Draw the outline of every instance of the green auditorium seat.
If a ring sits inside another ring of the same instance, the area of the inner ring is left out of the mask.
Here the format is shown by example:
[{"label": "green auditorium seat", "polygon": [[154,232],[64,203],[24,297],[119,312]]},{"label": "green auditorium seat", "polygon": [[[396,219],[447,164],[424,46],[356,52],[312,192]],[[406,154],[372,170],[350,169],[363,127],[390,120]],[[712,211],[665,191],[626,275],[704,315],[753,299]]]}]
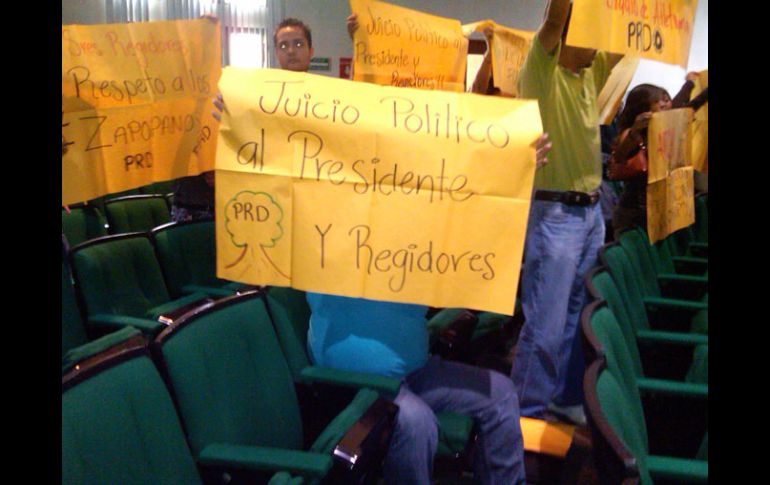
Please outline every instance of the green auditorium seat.
[{"label": "green auditorium seat", "polygon": [[69,246],[74,246],[91,239],[103,236],[108,234],[107,225],[107,221],[98,206],[94,204],[90,204],[86,205],[81,203],[69,206],[69,211],[63,208],[61,216],[62,231]]},{"label": "green auditorium seat", "polygon": [[[269,287],[265,295],[267,305],[292,373],[297,381],[310,380],[355,388],[371,388],[390,395],[396,395],[401,384],[399,380],[383,376],[319,367],[311,364],[307,351],[307,335],[311,312],[303,291],[285,287]],[[443,458],[462,458],[467,454],[468,445],[473,441],[474,431],[474,423],[471,417],[448,412],[442,412],[436,414],[439,424],[439,444],[436,457]]]},{"label": "green auditorium seat", "polygon": [[685,274],[697,276],[707,276],[708,266],[708,258],[685,256],[675,256],[671,248],[670,236],[666,238],[656,242],[653,246],[658,257],[656,261],[659,263],[658,273],[668,273]]},{"label": "green auditorium seat", "polygon": [[695,345],[708,345],[708,335],[690,332],[688,328],[671,331],[651,328],[646,311],[641,301],[629,300],[624,298],[606,267],[600,266],[592,269],[586,276],[586,286],[592,299],[606,301],[616,318],[624,334],[627,343],[632,352],[638,347],[639,358],[634,357],[640,364],[646,375],[679,379],[688,372],[693,361],[692,350]]},{"label": "green auditorium seat", "polygon": [[144,232],[171,221],[170,209],[164,196],[160,195],[133,195],[105,200],[105,209],[111,234],[117,234],[133,232]]},{"label": "green auditorium seat", "polygon": [[649,429],[649,440],[645,428],[645,437],[656,454],[682,454],[694,457],[707,429],[708,411],[708,384],[683,380],[655,379],[647,377],[640,371],[633,345],[629,346],[610,308],[602,301],[595,301],[587,306],[582,315],[581,330],[587,363],[602,357],[606,360],[608,368],[635,397],[632,403],[644,417]]},{"label": "green auditorium seat", "polygon": [[260,293],[252,292],[220,299],[208,308],[186,315],[159,334],[154,343],[169,385],[173,390],[193,454],[198,464],[213,469],[206,477],[214,482],[266,480],[275,473],[283,471],[304,477],[314,483],[326,476],[329,483],[344,483],[330,477],[337,473],[344,477],[350,467],[363,476],[378,472],[397,407],[369,389],[360,389],[341,412],[335,416],[317,436],[306,436],[294,382]]},{"label": "green auditorium seat", "polygon": [[154,182],[150,184],[143,186],[139,188],[141,194],[160,195],[165,196],[173,191],[174,180],[168,180],[166,181]]},{"label": "green auditorium seat", "polygon": [[631,262],[634,266],[640,284],[646,296],[678,298],[685,300],[702,301],[708,289],[708,278],[704,276],[684,275],[659,271],[662,265],[658,253],[649,241],[646,231],[640,227],[624,230],[618,237],[618,242],[628,255]]},{"label": "green auditorium seat", "polygon": [[639,483],[643,485],[683,483],[708,483],[708,462],[693,456],[679,456],[661,455],[650,452],[644,415],[639,411],[638,398],[608,366],[604,358],[598,358],[587,368],[584,380],[585,405],[588,423],[592,437],[594,461],[600,484],[626,484]]},{"label": "green auditorium seat", "polygon": [[174,299],[194,293],[203,293],[213,297],[229,296],[240,290],[255,289],[252,286],[220,279],[216,277],[216,251],[215,228],[213,221],[195,221],[191,222],[172,222],[152,229],[150,235],[170,294]]},{"label": "green auditorium seat", "polygon": [[63,376],[61,411],[62,423],[61,472],[63,485],[103,484],[140,485],[195,485],[203,483],[190,452],[170,395],[150,357],[143,337],[138,336],[122,348],[94,354],[87,362]]},{"label": "green auditorium seat", "polygon": [[633,321],[638,324],[649,321],[648,326],[655,328],[657,324],[671,325],[681,331],[690,331],[708,334],[708,301],[697,301],[668,298],[648,294],[640,281],[640,277],[627,252],[621,245],[616,242],[601,246],[599,253],[599,261],[601,265],[606,266],[622,296],[623,301],[627,303],[627,310]]},{"label": "green auditorium seat", "polygon": [[70,249],[70,260],[77,289],[80,295],[86,319],[87,330],[102,334],[130,325],[149,333],[154,333],[182,313],[200,305],[210,304],[211,299],[201,292],[173,300],[167,289],[151,243],[146,233],[130,233],[128,234],[107,236],[89,241]]}]

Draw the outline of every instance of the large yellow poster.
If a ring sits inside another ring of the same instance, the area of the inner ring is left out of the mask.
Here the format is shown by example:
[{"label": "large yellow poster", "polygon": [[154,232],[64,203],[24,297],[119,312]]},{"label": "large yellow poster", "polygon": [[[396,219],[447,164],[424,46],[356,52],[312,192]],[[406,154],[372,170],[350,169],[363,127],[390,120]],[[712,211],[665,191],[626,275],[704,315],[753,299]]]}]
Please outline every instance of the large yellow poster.
[{"label": "large yellow poster", "polygon": [[693,224],[695,220],[694,205],[694,176],[691,158],[691,124],[694,111],[690,108],[653,113],[648,130],[648,166],[647,207],[647,228],[650,241],[653,243],[680,229]]},{"label": "large yellow poster", "polygon": [[598,97],[597,102],[599,109],[601,124],[611,124],[619,109],[622,99],[628,88],[638,66],[639,58],[636,57],[624,56],[613,68],[608,79]]},{"label": "large yellow poster", "polygon": [[383,85],[460,92],[464,91],[468,41],[463,35],[460,21],[440,17],[374,0],[350,0],[351,12],[358,15],[359,27],[354,34],[353,69],[353,79]]},{"label": "large yellow poster", "polygon": [[504,94],[511,96],[517,96],[517,87],[518,73],[529,50],[530,45],[535,32],[526,31],[509,28],[498,24],[491,20],[485,20],[463,26],[463,32],[467,37],[472,32],[482,32],[489,27],[493,33],[490,46],[492,59],[493,84]]},{"label": "large yellow poster", "polygon": [[199,20],[97,25],[62,25],[62,135],[69,147],[62,159],[62,204],[70,204],[164,180],[190,175],[213,169],[217,128],[211,114],[211,101],[221,70],[220,34],[218,24],[208,19]]},{"label": "large yellow poster", "polygon": [[591,48],[630,55],[686,67],[688,60],[697,0],[574,0],[566,43],[573,46]]},{"label": "large yellow poster", "polygon": [[535,141],[543,131],[536,101],[390,87],[271,69],[250,70],[227,67],[219,84],[228,108],[220,127],[216,166],[217,276],[245,283],[285,286],[339,295],[449,307],[467,307],[512,315],[535,168]]}]

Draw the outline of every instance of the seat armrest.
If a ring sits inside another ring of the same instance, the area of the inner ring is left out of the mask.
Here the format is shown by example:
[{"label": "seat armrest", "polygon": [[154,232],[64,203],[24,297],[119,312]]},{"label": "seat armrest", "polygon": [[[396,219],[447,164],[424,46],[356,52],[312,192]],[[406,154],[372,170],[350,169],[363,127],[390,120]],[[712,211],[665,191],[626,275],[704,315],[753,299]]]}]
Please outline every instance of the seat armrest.
[{"label": "seat armrest", "polygon": [[689,275],[678,274],[668,273],[658,274],[658,281],[661,283],[668,283],[689,284],[699,286],[708,286],[708,277],[703,276]]},{"label": "seat armrest", "polygon": [[345,470],[352,470],[357,466],[366,466],[366,461],[376,460],[384,450],[383,443],[387,443],[392,429],[392,425],[399,407],[387,400],[379,397],[366,411],[347,431],[337,444],[333,451],[334,458]]},{"label": "seat armrest", "polygon": [[657,343],[661,343],[677,345],[694,346],[704,344],[708,344],[708,335],[698,333],[678,332],[655,330],[639,330],[636,335],[638,341],[642,342]]},{"label": "seat armrest", "polygon": [[199,463],[204,466],[214,466],[238,468],[250,470],[260,470],[287,471],[292,474],[298,474],[315,477],[322,477],[326,475],[333,465],[332,455],[309,452],[268,447],[215,443],[207,446],[201,451],[198,457]]},{"label": "seat armrest", "polygon": [[647,465],[651,476],[655,479],[669,479],[677,482],[696,483],[708,483],[708,461],[663,456],[651,455],[647,457]]},{"label": "seat armrest", "polygon": [[703,302],[688,300],[677,299],[657,297],[644,297],[643,300],[645,307],[655,307],[671,309],[679,309],[692,311],[694,312],[702,310],[708,310],[708,304]]},{"label": "seat armrest", "polygon": [[300,382],[308,384],[319,383],[335,385],[359,389],[364,388],[369,388],[382,393],[395,396],[397,394],[401,384],[400,380],[394,378],[368,373],[357,372],[316,366],[309,366],[302,369],[300,373]]},{"label": "seat armrest", "polygon": [[161,328],[166,327],[161,323],[154,320],[123,315],[107,314],[96,314],[88,317],[88,324],[93,327],[112,331],[120,329],[128,326],[132,326],[147,334],[152,333]]},{"label": "seat armrest", "polygon": [[660,379],[637,378],[637,386],[640,392],[645,393],[659,393],[674,396],[698,398],[708,400],[708,385],[704,384]]}]

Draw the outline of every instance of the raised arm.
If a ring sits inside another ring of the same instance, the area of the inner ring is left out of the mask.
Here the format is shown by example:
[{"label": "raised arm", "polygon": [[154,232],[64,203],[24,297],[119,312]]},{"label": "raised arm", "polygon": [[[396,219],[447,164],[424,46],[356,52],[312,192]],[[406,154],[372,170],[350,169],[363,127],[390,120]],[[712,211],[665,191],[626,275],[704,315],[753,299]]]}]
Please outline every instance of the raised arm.
[{"label": "raised arm", "polygon": [[550,54],[554,52],[561,39],[563,31],[567,21],[570,5],[570,0],[550,0],[547,9],[546,17],[543,24],[537,34],[541,45]]}]

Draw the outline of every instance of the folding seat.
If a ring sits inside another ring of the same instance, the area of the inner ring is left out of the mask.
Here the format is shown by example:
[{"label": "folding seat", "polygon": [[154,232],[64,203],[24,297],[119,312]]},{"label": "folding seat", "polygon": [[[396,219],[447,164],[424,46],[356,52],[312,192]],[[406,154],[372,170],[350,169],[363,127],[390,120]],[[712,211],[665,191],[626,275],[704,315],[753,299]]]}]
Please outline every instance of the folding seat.
[{"label": "folding seat", "polygon": [[70,249],[70,261],[76,287],[81,299],[87,329],[97,336],[130,325],[149,333],[155,332],[183,313],[201,305],[209,304],[212,300],[202,293],[191,294],[182,298],[172,299],[165,285],[160,267],[149,239],[146,233],[131,233],[127,234],[107,236],[89,241]]},{"label": "folding seat", "polygon": [[[648,441],[645,419],[640,410],[638,396],[627,388],[616,374],[610,370],[605,358],[598,358],[589,365],[586,371],[584,381],[585,408],[593,445],[594,461],[600,485],[619,484],[627,485],[636,484],[644,485],[678,483],[708,483],[708,461],[699,458],[704,451],[699,449],[698,454],[675,456],[658,454],[651,451]],[[667,437],[673,437],[676,431],[672,428]]]},{"label": "folding seat", "polygon": [[671,248],[671,236],[668,237],[656,242],[653,246],[658,257],[656,261],[659,265],[658,270],[659,273],[666,273],[687,274],[697,276],[708,276],[708,258],[688,256],[675,256]]},{"label": "folding seat", "polygon": [[209,469],[204,478],[215,483],[231,483],[265,481],[276,472],[285,471],[316,482],[326,477],[327,483],[342,483],[351,475],[364,477],[376,472],[383,457],[397,407],[369,389],[361,389],[316,437],[305,436],[295,385],[261,296],[257,291],[216,300],[210,307],[186,315],[159,334],[154,341],[154,350],[176,402],[194,456],[198,464]]},{"label": "folding seat", "polygon": [[96,353],[62,377],[62,412],[61,459],[62,485],[100,484],[145,485],[149,484],[180,485],[195,485],[203,483],[190,452],[170,395],[148,353],[147,341],[139,334],[123,346]]},{"label": "folding seat", "polygon": [[599,266],[592,269],[586,276],[586,286],[592,299],[597,300],[605,300],[615,316],[625,336],[628,346],[632,351],[638,346],[639,361],[646,374],[652,376],[665,376],[669,378],[681,378],[688,372],[693,361],[692,350],[695,345],[708,345],[708,336],[700,333],[692,333],[689,328],[675,327],[668,325],[657,325],[653,329],[642,301],[631,298],[625,298],[605,266]]},{"label": "folding seat", "polygon": [[635,324],[641,324],[649,319],[649,326],[655,326],[654,322],[676,325],[679,331],[691,331],[708,334],[708,301],[696,301],[668,298],[647,294],[639,280],[636,269],[629,258],[627,251],[616,242],[601,246],[599,253],[599,260],[601,265],[606,266],[623,298],[626,303],[628,312]]},{"label": "folding seat", "polygon": [[171,221],[170,208],[163,195],[131,195],[105,200],[105,209],[111,234],[119,234],[133,232],[144,232]]},{"label": "folding seat", "polygon": [[236,291],[256,288],[252,286],[220,279],[216,277],[216,252],[215,229],[213,221],[195,221],[191,222],[173,222],[156,227],[149,232],[170,294],[173,299],[194,293],[203,293],[215,298],[233,295]]},{"label": "folding seat", "polygon": [[96,204],[80,204],[69,205],[68,210],[63,208],[62,209],[61,217],[62,231],[69,246],[74,246],[91,239],[103,236],[108,234],[107,226],[107,222],[103,214]]},{"label": "folding seat", "polygon": [[643,416],[646,423],[645,436],[649,432],[650,449],[658,454],[683,454],[689,456],[695,455],[707,430],[708,412],[708,384],[681,380],[649,378],[641,372],[638,360],[638,353],[633,345],[629,346],[612,311],[603,301],[595,301],[587,306],[582,315],[581,330],[587,361],[591,358],[605,358],[608,367],[634,397],[632,404],[638,407],[639,414]]},{"label": "folding seat", "polygon": [[661,264],[658,253],[650,243],[646,231],[639,226],[623,231],[618,238],[618,242],[627,253],[637,273],[639,283],[644,290],[644,294],[648,296],[659,297],[663,296],[695,301],[699,300],[703,301],[704,296],[708,289],[708,278],[703,276],[688,275],[660,272]]},{"label": "folding seat", "polygon": [[[311,312],[303,291],[285,287],[269,287],[265,294],[266,303],[277,332],[284,353],[287,357],[292,373],[297,381],[309,380],[354,388],[370,388],[392,396],[396,395],[400,386],[400,381],[393,378],[371,374],[332,369],[312,365],[307,350],[307,336]],[[471,417],[449,412],[442,412],[436,414],[439,424],[439,441],[437,457],[444,458],[464,459],[474,436],[474,423]]]}]

